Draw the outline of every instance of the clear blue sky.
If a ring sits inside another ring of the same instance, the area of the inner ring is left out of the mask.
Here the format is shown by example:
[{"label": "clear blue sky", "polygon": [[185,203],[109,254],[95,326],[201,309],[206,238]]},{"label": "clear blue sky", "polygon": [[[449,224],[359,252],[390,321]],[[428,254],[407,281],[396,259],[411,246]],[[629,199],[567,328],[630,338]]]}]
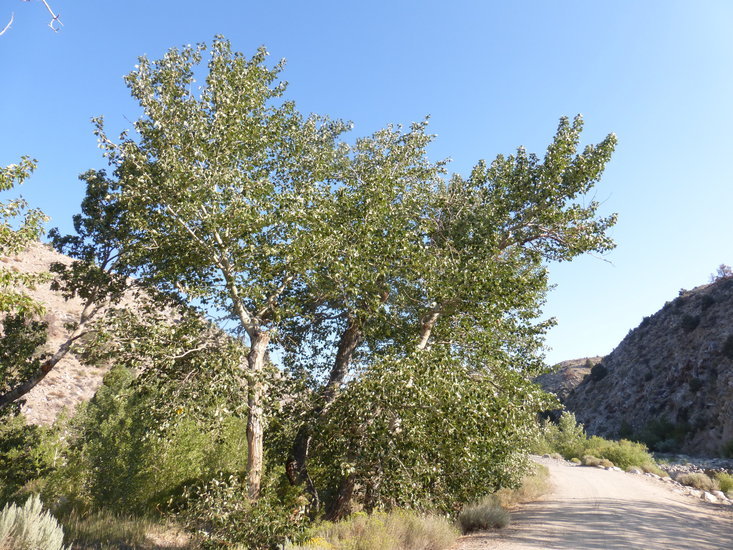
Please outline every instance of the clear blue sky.
[{"label": "clear blue sky", "polygon": [[614,235],[619,247],[603,260],[588,258],[550,267],[555,288],[545,310],[560,323],[548,336],[548,361],[609,353],[628,331],[684,289],[703,284],[720,263],[733,263],[731,240],[733,121],[733,1],[523,1],[376,1],[364,2],[219,0],[215,2],[154,0],[48,0],[65,25],[57,34],[47,28],[49,17],[40,1],[0,0],[1,25],[15,12],[15,23],[0,39],[0,164],[10,164],[26,153],[40,160],[39,170],[23,189],[24,197],[53,217],[51,224],[67,230],[84,192],[76,176],[87,169],[104,167],[89,120],[103,114],[114,131],[127,127],[139,114],[121,80],[142,53],[157,59],[171,46],[210,40],[216,34],[224,34],[238,50],[250,54],[263,43],[275,59],[286,58],[289,95],[302,110],[353,120],[356,135],[364,135],[391,122],[407,124],[431,114],[431,130],[439,135],[430,153],[436,158],[451,157],[453,171],[465,173],[479,159],[512,152],[519,144],[541,153],[551,138],[560,116],[582,113],[586,121],[585,141],[597,141],[612,131],[619,136],[619,148],[595,194],[605,213],[620,213]]}]

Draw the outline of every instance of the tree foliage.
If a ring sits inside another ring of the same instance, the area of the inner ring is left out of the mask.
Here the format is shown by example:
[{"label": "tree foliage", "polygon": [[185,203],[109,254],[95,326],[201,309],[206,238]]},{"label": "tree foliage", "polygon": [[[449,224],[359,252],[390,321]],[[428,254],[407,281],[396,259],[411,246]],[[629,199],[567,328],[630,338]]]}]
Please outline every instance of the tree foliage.
[{"label": "tree foliage", "polygon": [[[28,208],[27,202],[21,197],[0,203],[0,259],[6,262],[9,257],[22,251],[40,238],[47,218],[40,210]],[[27,295],[23,290],[43,280],[43,276],[16,272],[5,266],[0,265],[0,312],[37,313],[41,310],[41,306]],[[19,163],[0,168],[0,191],[9,191],[17,184],[22,184],[36,168],[36,161],[24,156]]]},{"label": "tree foliage", "polygon": [[[542,336],[552,321],[539,321],[547,287],[547,265],[589,252],[604,253],[614,245],[607,233],[616,216],[600,217],[598,203],[585,198],[599,180],[615,146],[615,135],[581,149],[582,118],[563,119],[543,157],[518,149],[515,154],[477,163],[468,176],[447,175],[446,163],[429,160],[427,120],[404,128],[393,125],[347,144],[341,137],[349,125],[322,117],[301,115],[292,102],[282,99],[286,87],[278,80],[282,65],[268,68],[264,48],[250,58],[232,51],[228,41],[217,36],[208,52],[207,70],[201,68],[206,45],[173,49],[157,62],[144,58],[125,81],[143,110],[133,130],[112,141],[99,118],[96,131],[114,174],[88,173],[89,206],[101,202],[104,211],[87,213],[98,229],[88,240],[90,256],[112,249],[121,271],[234,324],[230,332],[245,339],[250,351],[239,359],[246,375],[249,496],[259,496],[267,421],[293,438],[287,457],[282,456],[290,482],[307,486],[315,510],[324,505],[331,517],[341,517],[357,499],[369,508],[407,505],[450,510],[488,488],[514,483],[534,414],[548,406],[547,399],[529,380],[540,371]],[[286,420],[270,411],[267,398],[278,375],[267,367],[267,355],[274,348],[291,375]],[[112,224],[104,222],[105,212],[113,212]]]}]

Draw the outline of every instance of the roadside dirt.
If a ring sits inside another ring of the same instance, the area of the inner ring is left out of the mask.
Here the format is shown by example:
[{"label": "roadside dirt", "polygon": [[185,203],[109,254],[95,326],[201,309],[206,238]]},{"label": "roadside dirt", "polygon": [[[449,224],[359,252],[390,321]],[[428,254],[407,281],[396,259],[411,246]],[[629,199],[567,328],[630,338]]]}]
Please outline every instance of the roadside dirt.
[{"label": "roadside dirt", "polygon": [[675,492],[664,482],[637,475],[588,467],[572,466],[562,461],[539,459],[549,467],[553,490],[539,501],[524,505],[513,513],[510,526],[500,531],[475,534],[460,538],[453,550],[523,550],[556,549],[588,550],[623,549],[630,550],[733,549],[733,513],[729,507],[707,503]]}]

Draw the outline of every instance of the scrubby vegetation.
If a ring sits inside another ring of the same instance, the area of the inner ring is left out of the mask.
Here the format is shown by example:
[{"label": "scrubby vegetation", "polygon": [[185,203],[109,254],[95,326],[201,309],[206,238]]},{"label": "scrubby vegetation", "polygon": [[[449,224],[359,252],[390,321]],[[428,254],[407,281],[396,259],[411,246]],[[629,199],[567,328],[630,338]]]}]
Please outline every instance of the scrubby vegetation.
[{"label": "scrubby vegetation", "polygon": [[703,473],[686,473],[678,476],[676,479],[679,483],[693,487],[708,492],[721,489],[720,488],[718,481]]},{"label": "scrubby vegetation", "polygon": [[622,439],[618,441],[607,440],[596,436],[588,437],[585,433],[583,426],[578,423],[572,413],[564,411],[557,424],[545,421],[541,426],[533,452],[544,454],[556,452],[568,460],[577,459],[586,465],[616,466],[623,469],[627,469],[634,466],[642,468],[657,469],[654,459],[644,444]]}]

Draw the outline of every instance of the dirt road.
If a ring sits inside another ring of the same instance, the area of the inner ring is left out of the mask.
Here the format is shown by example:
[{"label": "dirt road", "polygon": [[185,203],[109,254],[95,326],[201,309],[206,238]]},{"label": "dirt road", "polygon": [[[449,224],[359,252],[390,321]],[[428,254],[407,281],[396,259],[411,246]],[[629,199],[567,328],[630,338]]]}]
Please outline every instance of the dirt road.
[{"label": "dirt road", "polygon": [[527,550],[550,549],[593,550],[612,549],[638,550],[715,549],[733,549],[733,513],[729,507],[705,503],[688,496],[675,493],[666,483],[646,477],[588,467],[571,466],[562,461],[542,459],[549,468],[554,490],[539,501],[525,505],[512,514],[512,524],[501,531],[477,534],[461,538],[454,550]]}]

